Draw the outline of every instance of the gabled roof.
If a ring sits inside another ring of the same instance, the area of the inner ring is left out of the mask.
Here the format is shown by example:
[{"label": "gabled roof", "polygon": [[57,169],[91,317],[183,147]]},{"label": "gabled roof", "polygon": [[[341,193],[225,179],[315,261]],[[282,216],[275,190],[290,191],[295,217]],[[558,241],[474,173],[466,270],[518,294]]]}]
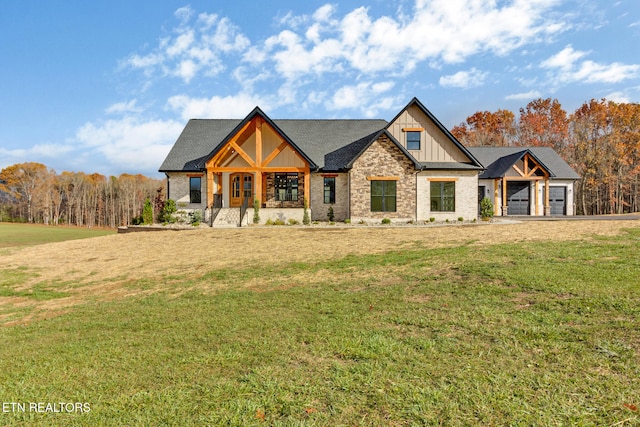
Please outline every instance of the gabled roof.
[{"label": "gabled roof", "polygon": [[[469,165],[481,170],[483,167],[470,151],[455,138],[444,125],[415,97],[388,123],[387,127],[394,123],[402,114],[405,111],[414,105],[422,111],[450,141],[468,157],[471,162],[470,164],[465,164],[455,163],[458,165],[464,165],[467,170]],[[445,169],[450,169],[450,166]]]},{"label": "gabled roof", "polygon": [[413,163],[417,170],[423,167],[385,128],[364,137],[352,143],[338,149],[325,155],[325,161],[324,170],[331,171],[338,171],[350,169],[355,161],[368,149],[373,142],[383,135],[387,136],[398,149],[400,149]]},{"label": "gabled roof", "polygon": [[199,171],[203,169],[207,160],[219,150],[240,129],[257,114],[261,114],[263,118],[291,144],[310,164],[313,169],[322,169],[325,165],[325,155],[340,148],[350,144],[385,128],[388,123],[384,120],[377,119],[357,120],[299,120],[295,119],[271,120],[257,107],[244,119],[193,119],[189,121],[160,168],[160,172],[183,171]]},{"label": "gabled roof", "polygon": [[285,133],[257,106],[256,106],[253,111],[232,130],[211,152],[207,157],[205,161],[213,156],[228,143],[230,139],[234,137],[243,127],[257,116],[259,116],[266,122],[290,145],[302,156],[312,169],[317,169],[318,167],[312,159]]},{"label": "gabled roof", "polygon": [[571,179],[576,180],[581,178],[551,147],[470,147],[469,149],[485,168],[484,172],[480,174],[479,179],[490,179],[501,178],[518,160],[522,158],[528,153],[556,179]]}]

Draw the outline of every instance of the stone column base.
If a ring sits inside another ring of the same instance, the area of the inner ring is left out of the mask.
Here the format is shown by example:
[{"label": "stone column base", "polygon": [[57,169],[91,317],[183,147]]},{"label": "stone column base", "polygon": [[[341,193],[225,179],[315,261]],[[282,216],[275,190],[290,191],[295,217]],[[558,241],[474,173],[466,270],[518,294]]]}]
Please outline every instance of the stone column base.
[{"label": "stone column base", "polygon": [[507,216],[508,214],[508,207],[507,205],[503,205],[502,208],[502,216]]}]

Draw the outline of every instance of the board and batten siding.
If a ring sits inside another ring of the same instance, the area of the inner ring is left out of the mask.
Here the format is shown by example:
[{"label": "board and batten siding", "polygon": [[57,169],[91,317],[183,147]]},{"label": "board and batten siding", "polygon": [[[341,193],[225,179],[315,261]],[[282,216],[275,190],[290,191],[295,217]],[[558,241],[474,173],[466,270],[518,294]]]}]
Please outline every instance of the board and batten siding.
[{"label": "board and batten siding", "polygon": [[402,129],[422,129],[421,134],[421,139],[420,150],[408,150],[414,158],[420,162],[469,162],[467,157],[417,106],[413,105],[401,113],[395,121],[388,128],[389,132],[398,140],[402,146],[406,148],[406,132]]}]

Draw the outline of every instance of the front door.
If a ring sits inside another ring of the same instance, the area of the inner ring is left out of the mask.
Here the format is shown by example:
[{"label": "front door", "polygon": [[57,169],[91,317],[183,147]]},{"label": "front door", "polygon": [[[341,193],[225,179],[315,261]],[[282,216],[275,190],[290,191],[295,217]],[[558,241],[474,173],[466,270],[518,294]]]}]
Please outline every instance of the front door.
[{"label": "front door", "polygon": [[230,175],[230,207],[237,207],[241,206],[244,197],[251,199],[253,192],[253,174],[249,173],[235,173]]}]

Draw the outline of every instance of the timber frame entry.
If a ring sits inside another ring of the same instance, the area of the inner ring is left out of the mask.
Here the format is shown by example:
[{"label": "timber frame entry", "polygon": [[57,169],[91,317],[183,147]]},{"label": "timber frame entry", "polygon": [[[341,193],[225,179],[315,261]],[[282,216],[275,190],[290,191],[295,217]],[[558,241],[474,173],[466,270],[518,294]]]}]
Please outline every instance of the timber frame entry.
[{"label": "timber frame entry", "polygon": [[[276,174],[296,174],[303,190],[296,192],[297,200],[289,200],[286,207],[303,207],[305,199],[310,200],[310,174],[315,165],[281,130],[257,107],[211,154],[205,165],[207,181],[207,208],[213,207],[214,193],[221,199],[225,191],[229,191],[229,207],[239,206],[243,199],[251,198],[249,206],[253,205],[253,200],[258,200],[260,207],[280,207],[278,196],[271,188]],[[229,174],[229,185],[223,185],[223,174]],[[236,197],[235,190],[239,190],[240,198]]]},{"label": "timber frame entry", "polygon": [[[547,168],[527,150],[520,160],[523,163],[518,162],[514,163],[501,178],[494,178],[494,215],[500,215],[499,208],[502,207],[502,216],[508,216],[508,185],[509,181],[534,183],[534,197],[535,215],[539,217],[539,204],[540,206],[539,194],[540,182],[544,182],[544,216],[548,216],[551,214],[550,199],[549,195],[550,193],[549,184],[551,175]],[[502,184],[501,195],[499,191],[500,183]]]}]

